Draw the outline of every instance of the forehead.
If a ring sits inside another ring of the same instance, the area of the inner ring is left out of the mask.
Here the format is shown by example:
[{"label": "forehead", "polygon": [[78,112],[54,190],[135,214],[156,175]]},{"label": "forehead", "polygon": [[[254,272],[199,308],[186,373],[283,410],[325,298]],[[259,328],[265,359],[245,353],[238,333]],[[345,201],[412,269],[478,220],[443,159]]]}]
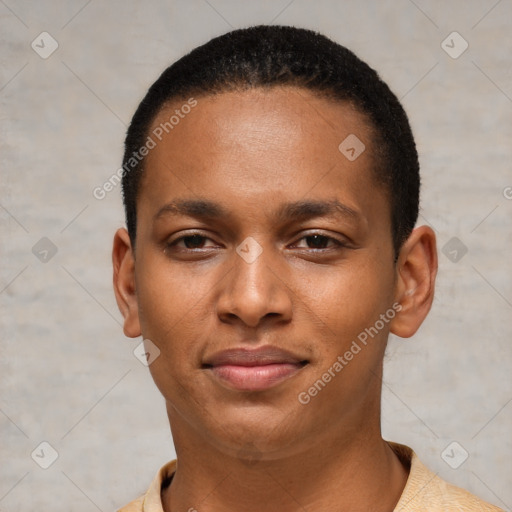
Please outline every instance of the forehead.
[{"label": "forehead", "polygon": [[[341,137],[354,133],[369,144],[373,130],[365,115],[355,108],[350,102],[329,99],[304,88],[288,86],[276,86],[264,88],[259,87],[244,90],[218,93],[194,98],[197,105],[193,110],[188,106],[189,100],[173,100],[162,108],[152,123],[150,132],[159,131],[162,139],[171,144],[173,138],[193,135],[198,142],[206,138],[220,149],[224,147],[232,149],[260,142],[264,135],[272,132],[273,139],[267,141],[268,148],[285,150],[289,148],[306,134],[312,144],[329,139],[337,147]],[[299,140],[302,147],[304,140]],[[202,148],[202,153],[208,148]]]},{"label": "forehead", "polygon": [[[227,92],[193,98],[197,104],[192,108],[188,108],[189,100],[174,100],[160,111],[152,123],[148,135],[155,140],[155,146],[146,157],[145,173],[139,196],[147,197],[152,204],[164,201],[164,196],[203,196],[210,194],[226,197],[231,192],[238,202],[256,205],[261,201],[269,201],[285,195],[299,199],[311,194],[336,196],[339,191],[347,203],[359,196],[368,196],[368,191],[375,187],[373,176],[373,129],[364,116],[349,103],[323,98],[308,90],[292,87],[272,87]],[[362,205],[353,205],[357,209]]]}]

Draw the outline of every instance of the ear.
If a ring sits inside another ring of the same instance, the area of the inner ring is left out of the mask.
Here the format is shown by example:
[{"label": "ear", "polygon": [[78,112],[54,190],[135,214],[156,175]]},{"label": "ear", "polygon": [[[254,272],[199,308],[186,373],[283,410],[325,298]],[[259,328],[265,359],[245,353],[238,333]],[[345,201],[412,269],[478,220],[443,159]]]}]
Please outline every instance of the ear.
[{"label": "ear", "polygon": [[435,281],[438,265],[435,233],[429,226],[420,226],[414,230],[402,247],[397,262],[397,280],[395,296],[395,300],[401,305],[401,309],[390,323],[390,330],[393,334],[405,338],[412,336],[418,329],[430,310],[434,296]]},{"label": "ear", "polygon": [[141,331],[139,318],[135,282],[135,261],[129,235],[126,229],[120,227],[115,234],[113,244],[112,258],[113,264],[113,282],[116,299],[119,309],[124,318],[124,334],[128,337],[134,338],[141,335]]}]

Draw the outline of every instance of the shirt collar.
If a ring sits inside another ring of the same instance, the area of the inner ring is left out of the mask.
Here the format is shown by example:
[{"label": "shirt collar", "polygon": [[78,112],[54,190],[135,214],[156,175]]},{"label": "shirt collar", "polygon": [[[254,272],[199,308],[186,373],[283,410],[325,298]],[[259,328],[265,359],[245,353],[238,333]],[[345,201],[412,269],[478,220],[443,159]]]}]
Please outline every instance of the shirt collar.
[{"label": "shirt collar", "polygon": [[[414,498],[417,492],[418,475],[423,476],[422,481],[428,481],[428,476],[435,477],[420,461],[412,449],[404,445],[391,442],[388,443],[405,467],[410,467],[410,473],[406,485],[396,506],[395,511],[405,512],[410,509],[410,503]],[[163,507],[161,497],[162,485],[171,480],[177,466],[177,461],[173,460],[162,467],[157,474],[143,498],[142,507],[142,512],[163,512]]]}]

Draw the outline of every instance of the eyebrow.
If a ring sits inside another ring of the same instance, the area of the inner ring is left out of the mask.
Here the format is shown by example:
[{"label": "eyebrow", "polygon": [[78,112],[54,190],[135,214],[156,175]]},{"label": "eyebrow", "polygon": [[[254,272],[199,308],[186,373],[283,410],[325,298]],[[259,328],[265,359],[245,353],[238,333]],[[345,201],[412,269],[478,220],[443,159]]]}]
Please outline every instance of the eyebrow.
[{"label": "eyebrow", "polygon": [[177,216],[185,216],[203,218],[219,218],[224,216],[228,216],[228,212],[221,206],[217,203],[207,200],[175,200],[162,206],[155,215],[153,220],[156,220],[165,215],[169,214]]},{"label": "eyebrow", "polygon": [[[277,216],[278,221],[283,222],[294,220],[304,220],[310,218],[325,216],[342,216],[354,221],[361,220],[361,214],[352,208],[342,203],[336,199],[326,201],[312,200],[305,200],[288,203],[281,206],[277,212]],[[229,211],[219,204],[209,200],[181,200],[177,199],[170,202],[161,207],[154,216],[154,221],[166,215],[185,216],[200,218],[211,219],[226,217],[230,215]]]},{"label": "eyebrow", "polygon": [[335,199],[326,201],[304,200],[286,204],[282,206],[278,212],[277,216],[280,221],[284,222],[292,220],[303,219],[325,216],[336,216],[340,215],[356,221],[360,220],[361,216],[357,211]]}]

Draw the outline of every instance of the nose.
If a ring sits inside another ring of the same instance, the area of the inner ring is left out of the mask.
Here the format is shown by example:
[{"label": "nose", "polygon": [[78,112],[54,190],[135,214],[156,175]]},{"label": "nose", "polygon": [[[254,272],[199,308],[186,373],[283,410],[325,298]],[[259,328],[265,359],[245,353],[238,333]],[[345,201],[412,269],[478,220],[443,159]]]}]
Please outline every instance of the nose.
[{"label": "nose", "polygon": [[252,328],[265,324],[286,323],[292,318],[292,292],[285,282],[284,274],[277,256],[272,253],[272,248],[263,249],[256,259],[245,259],[234,251],[233,258],[234,267],[222,283],[222,289],[217,302],[217,315],[222,322],[234,324],[238,322]]}]

